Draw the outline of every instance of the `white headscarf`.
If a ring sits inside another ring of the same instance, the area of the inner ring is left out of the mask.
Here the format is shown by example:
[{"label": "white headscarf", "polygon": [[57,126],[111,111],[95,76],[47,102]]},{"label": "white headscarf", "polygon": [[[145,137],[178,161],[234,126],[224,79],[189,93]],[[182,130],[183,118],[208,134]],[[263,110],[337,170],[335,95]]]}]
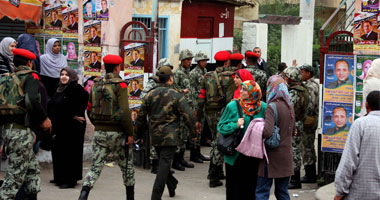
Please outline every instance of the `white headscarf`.
[{"label": "white headscarf", "polygon": [[49,39],[46,45],[46,52],[45,54],[41,56],[40,61],[41,59],[41,70],[40,74],[46,76],[53,78],[59,78],[60,76],[60,72],[62,68],[67,66],[67,62],[66,57],[62,54],[60,53],[56,54],[52,51],[55,42],[59,42],[59,40],[55,38],[50,38],[52,39]]},{"label": "white headscarf", "polygon": [[13,52],[10,52],[9,47],[10,44],[17,41],[14,39],[10,37],[5,37],[0,43],[0,54],[5,57],[9,60],[10,67],[14,70],[13,57],[14,57]]}]

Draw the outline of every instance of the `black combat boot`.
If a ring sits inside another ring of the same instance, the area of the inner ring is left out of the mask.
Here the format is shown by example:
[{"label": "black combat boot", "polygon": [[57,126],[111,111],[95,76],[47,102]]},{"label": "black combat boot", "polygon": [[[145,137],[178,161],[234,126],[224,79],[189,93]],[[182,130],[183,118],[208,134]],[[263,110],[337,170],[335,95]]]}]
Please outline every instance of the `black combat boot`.
[{"label": "black combat boot", "polygon": [[180,157],[179,153],[175,153],[172,164],[172,168],[180,171],[185,171],[185,169],[180,163]]},{"label": "black combat boot", "polygon": [[191,148],[190,157],[190,161],[192,161],[196,163],[203,163],[203,161],[199,156],[200,154],[198,153],[196,148],[192,149]]},{"label": "black combat boot", "polygon": [[156,174],[157,174],[158,170],[158,166],[159,160],[158,159],[154,159],[152,160],[151,173]]},{"label": "black combat boot", "polygon": [[201,159],[204,161],[210,161],[210,157],[208,156],[204,156],[206,155],[201,154],[200,147],[197,147],[197,151],[200,158]]},{"label": "black combat boot", "polygon": [[129,200],[134,200],[134,185],[132,186],[126,186],[126,199]]},{"label": "black combat boot", "polygon": [[223,165],[218,165],[216,169],[217,169],[217,176],[219,180],[221,180],[225,179],[225,177],[223,169]]},{"label": "black combat boot", "polygon": [[90,188],[86,186],[83,186],[78,200],[86,200],[88,199],[89,191],[90,193]]},{"label": "black combat boot", "polygon": [[222,186],[223,184],[219,179],[217,173],[217,166],[211,163],[210,164],[209,174],[210,178],[209,187],[213,188],[215,187]]},{"label": "black combat boot", "polygon": [[188,168],[194,168],[194,165],[190,163],[188,163],[188,162],[184,160],[184,155],[185,151],[183,150],[184,151],[180,151],[180,152],[179,156],[180,155],[179,159],[180,159],[179,161],[182,166]]},{"label": "black combat boot", "polygon": [[32,194],[28,194],[27,197],[28,200],[37,200],[37,193],[30,193]]},{"label": "black combat boot", "polygon": [[167,185],[169,193],[170,198],[171,197],[174,197],[175,195],[175,190],[177,186],[178,182],[178,180],[174,178],[175,179],[168,179]]},{"label": "black combat boot", "polygon": [[316,183],[317,181],[316,168],[315,164],[311,164],[313,165],[306,165],[305,168],[305,172],[306,172],[305,176],[301,178],[301,183]]},{"label": "black combat boot", "polygon": [[300,171],[298,170],[299,171],[294,171],[294,175],[292,176],[291,177],[290,183],[289,183],[288,187],[289,191],[291,189],[301,189],[302,187],[300,180]]}]

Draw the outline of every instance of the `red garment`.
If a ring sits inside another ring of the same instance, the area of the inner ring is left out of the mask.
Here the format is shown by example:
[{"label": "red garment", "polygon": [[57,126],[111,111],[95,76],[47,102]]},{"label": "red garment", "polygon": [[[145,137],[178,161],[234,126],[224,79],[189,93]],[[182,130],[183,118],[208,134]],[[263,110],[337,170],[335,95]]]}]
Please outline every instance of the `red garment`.
[{"label": "red garment", "polygon": [[[243,69],[240,69],[235,72],[235,73],[242,81],[243,82],[249,80],[254,80],[254,79],[251,73],[247,70]],[[234,98],[239,98],[240,96],[240,84],[236,90],[235,90],[233,98],[236,99]]]}]

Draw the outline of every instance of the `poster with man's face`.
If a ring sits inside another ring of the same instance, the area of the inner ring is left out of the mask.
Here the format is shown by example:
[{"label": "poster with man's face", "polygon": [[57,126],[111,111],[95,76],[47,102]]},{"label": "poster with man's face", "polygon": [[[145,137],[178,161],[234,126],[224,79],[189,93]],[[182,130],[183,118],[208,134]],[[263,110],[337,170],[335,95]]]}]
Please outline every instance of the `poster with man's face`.
[{"label": "poster with man's face", "polygon": [[78,9],[67,12],[63,12],[63,23],[62,30],[65,35],[66,35],[65,37],[73,36],[71,37],[76,38],[77,38],[78,30]]},{"label": "poster with man's face", "polygon": [[129,74],[143,74],[144,72],[145,60],[144,62],[145,50],[145,44],[141,43],[125,43],[124,46],[124,73]]},{"label": "poster with man's face", "polygon": [[45,10],[45,25],[46,33],[49,34],[61,34],[62,22],[62,11],[61,6]]},{"label": "poster with man's face", "polygon": [[96,19],[99,20],[104,21],[108,21],[109,19],[109,4],[108,0],[97,0],[96,3]]},{"label": "poster with man's face", "polygon": [[129,99],[134,100],[139,100],[140,98],[141,93],[143,89],[143,83],[144,75],[139,75],[135,74],[135,76],[127,79],[128,84],[129,98]]},{"label": "poster with man's face", "polygon": [[379,41],[378,26],[378,20],[380,17],[377,13],[366,13],[360,12],[362,13],[356,13],[354,19],[354,28],[353,32],[354,38],[354,54],[361,55],[379,55],[380,53],[378,50],[379,49],[378,44],[379,44],[378,39]]},{"label": "poster with man's face", "polygon": [[84,54],[84,75],[93,76],[101,76],[101,69],[103,69],[101,62],[101,52],[87,51],[85,51]]},{"label": "poster with man's face", "polygon": [[99,21],[86,21],[84,24],[84,35],[83,33],[84,39],[84,45],[85,50],[92,51],[101,51],[101,47],[100,49],[101,43],[101,22]]}]

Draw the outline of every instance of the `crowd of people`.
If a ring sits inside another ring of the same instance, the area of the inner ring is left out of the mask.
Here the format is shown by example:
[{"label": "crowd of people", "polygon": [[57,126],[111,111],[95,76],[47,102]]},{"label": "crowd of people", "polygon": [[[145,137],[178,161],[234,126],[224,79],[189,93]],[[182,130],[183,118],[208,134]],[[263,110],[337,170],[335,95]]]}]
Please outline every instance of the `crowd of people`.
[{"label": "crowd of people", "polygon": [[[261,49],[257,47],[243,54],[220,51],[214,55],[216,70],[207,70],[207,63],[210,59],[205,52],[201,51],[194,55],[188,48],[180,51],[180,66],[173,70],[173,66],[166,57],[158,62],[157,73],[149,79],[143,91],[139,91],[142,104],[139,112],[129,110],[128,98],[136,91],[128,91],[128,86],[119,75],[121,69],[122,57],[110,54],[104,57],[105,76],[93,79],[93,83],[88,92],[78,83],[78,76],[75,71],[67,66],[67,57],[61,54],[59,40],[52,38],[47,41],[45,54],[39,57],[36,43],[33,37],[27,34],[21,34],[17,41],[8,37],[0,41],[0,75],[3,81],[14,75],[19,78],[23,96],[15,92],[9,97],[17,102],[11,113],[2,111],[0,116],[2,128],[0,153],[6,153],[9,159],[9,165],[0,189],[0,199],[37,199],[37,194],[40,190],[39,168],[36,156],[39,147],[51,151],[53,160],[53,173],[51,183],[63,189],[76,187],[78,181],[82,180],[83,147],[86,124],[85,111],[95,128],[92,165],[84,178],[79,200],[86,200],[99,176],[110,153],[121,169],[128,200],[134,199],[134,176],[132,144],[138,141],[143,142],[144,135],[149,134],[151,147],[150,156],[153,173],[157,174],[153,187],[151,199],[161,199],[166,184],[171,198],[174,196],[178,181],[173,175],[171,168],[182,171],[195,166],[184,159],[186,148],[190,148],[190,161],[198,163],[209,161],[208,179],[210,188],[222,186],[221,180],[226,179],[226,199],[269,199],[270,190],[274,179],[275,185],[275,195],[277,199],[290,199],[288,189],[300,189],[303,183],[316,183],[316,156],[314,144],[316,130],[318,122],[319,83],[314,80],[314,68],[309,65],[287,67],[285,63],[279,64],[277,73],[272,76],[266,63],[261,57]],[[254,150],[265,157],[256,157],[238,152],[228,155],[223,155],[218,147],[218,138],[239,132],[242,137],[252,132],[252,126],[261,127],[254,134],[258,142]],[[377,101],[379,96],[374,85],[380,77],[378,71],[379,60],[375,60],[372,65],[364,82],[366,112],[370,113],[367,120],[359,121],[367,124],[378,113],[372,112],[380,109]],[[202,129],[208,126],[212,135],[210,157],[201,154],[200,142]],[[354,158],[356,154],[345,151],[337,175],[342,176],[343,182],[349,178],[342,173],[347,173],[347,165],[358,165]],[[276,130],[280,137],[278,146],[269,148],[263,142],[275,135]],[[348,185],[337,182],[338,199],[348,194]],[[356,136],[351,129],[348,144],[358,152]],[[305,169],[305,176],[301,178],[300,174],[302,163]],[[353,129],[360,131],[361,127],[354,122]],[[191,70],[193,57],[197,65]],[[360,189],[360,184],[353,182]]]}]

